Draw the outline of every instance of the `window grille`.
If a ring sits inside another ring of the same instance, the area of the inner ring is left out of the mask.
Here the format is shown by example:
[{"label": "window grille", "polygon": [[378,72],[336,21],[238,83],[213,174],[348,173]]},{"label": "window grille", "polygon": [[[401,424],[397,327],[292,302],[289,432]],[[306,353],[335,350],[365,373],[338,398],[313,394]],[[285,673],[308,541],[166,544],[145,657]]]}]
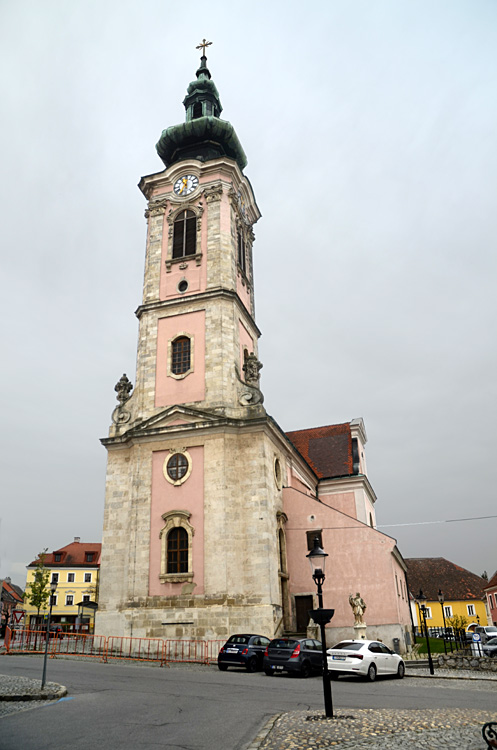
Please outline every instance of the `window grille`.
[{"label": "window grille", "polygon": [[183,210],[177,217],[174,222],[173,229],[173,258],[179,258],[196,254],[196,216],[191,210]]},{"label": "window grille", "polygon": [[180,336],[172,342],[172,354],[171,369],[172,373],[177,375],[186,373],[190,368],[190,361],[191,345],[190,338],[186,336]]}]

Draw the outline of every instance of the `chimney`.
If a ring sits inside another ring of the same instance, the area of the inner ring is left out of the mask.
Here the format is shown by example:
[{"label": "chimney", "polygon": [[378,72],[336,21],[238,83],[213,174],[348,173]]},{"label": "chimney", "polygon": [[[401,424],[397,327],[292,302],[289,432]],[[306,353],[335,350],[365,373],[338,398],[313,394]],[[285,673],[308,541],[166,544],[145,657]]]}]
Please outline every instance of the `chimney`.
[{"label": "chimney", "polygon": [[80,543],[80,538],[79,536],[75,536],[74,539],[74,543]]}]

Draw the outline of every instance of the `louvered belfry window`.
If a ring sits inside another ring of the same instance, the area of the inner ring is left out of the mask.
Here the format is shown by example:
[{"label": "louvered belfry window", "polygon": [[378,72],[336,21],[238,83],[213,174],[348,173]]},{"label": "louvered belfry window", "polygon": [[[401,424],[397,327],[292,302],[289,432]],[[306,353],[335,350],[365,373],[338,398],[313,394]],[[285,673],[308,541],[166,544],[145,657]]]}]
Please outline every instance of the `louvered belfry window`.
[{"label": "louvered belfry window", "polygon": [[191,351],[191,345],[190,338],[186,336],[180,336],[172,342],[172,347],[171,354],[172,358],[171,363],[171,369],[173,374],[177,375],[185,373],[190,369]]},{"label": "louvered belfry window", "polygon": [[244,273],[246,273],[246,261],[245,244],[243,234],[240,229],[238,232],[238,263]]},{"label": "louvered belfry window", "polygon": [[183,210],[177,217],[174,222],[173,233],[173,258],[179,258],[196,254],[196,216],[191,210]]},{"label": "louvered belfry window", "polygon": [[167,573],[184,573],[188,572],[188,535],[185,529],[179,527],[171,530],[167,537]]}]

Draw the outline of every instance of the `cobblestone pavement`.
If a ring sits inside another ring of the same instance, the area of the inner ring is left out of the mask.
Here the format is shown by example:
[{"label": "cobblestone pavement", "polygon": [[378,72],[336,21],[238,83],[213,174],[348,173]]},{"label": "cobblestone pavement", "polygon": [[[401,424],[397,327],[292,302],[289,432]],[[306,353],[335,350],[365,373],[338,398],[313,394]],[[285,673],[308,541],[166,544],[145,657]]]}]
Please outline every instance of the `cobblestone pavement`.
[{"label": "cobblestone pavement", "polygon": [[460,750],[482,750],[487,746],[481,735],[481,727],[488,721],[497,721],[497,710],[493,714],[475,709],[434,709],[430,710],[366,709],[336,710],[334,719],[326,719],[323,713],[311,712],[289,712],[271,720],[250,746],[250,750],[314,750],[337,747],[341,750],[423,750],[437,750],[441,748],[456,748]]},{"label": "cobblestone pavement", "polygon": [[41,688],[41,680],[35,680],[23,677],[2,675],[0,673],[0,717],[21,711],[38,707],[52,703],[64,696],[68,692],[65,687],[53,682],[47,682],[42,692]]}]

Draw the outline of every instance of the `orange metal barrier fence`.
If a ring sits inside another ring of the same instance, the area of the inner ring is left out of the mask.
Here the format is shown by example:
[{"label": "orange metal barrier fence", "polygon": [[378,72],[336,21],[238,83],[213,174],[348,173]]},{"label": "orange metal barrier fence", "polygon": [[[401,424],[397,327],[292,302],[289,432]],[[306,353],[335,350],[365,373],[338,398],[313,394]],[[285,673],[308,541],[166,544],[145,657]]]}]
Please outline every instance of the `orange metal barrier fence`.
[{"label": "orange metal barrier fence", "polygon": [[143,661],[160,661],[161,666],[165,663],[164,646],[164,641],[160,639],[153,639],[113,636],[107,637],[107,643],[104,660],[111,659],[127,659]]},{"label": "orange metal barrier fence", "polygon": [[[192,640],[152,639],[117,636],[103,636],[60,632],[50,634],[49,651],[51,658],[61,655],[74,655],[84,657],[100,658],[104,661],[111,659],[120,659],[159,662],[161,666],[169,662],[176,663],[201,663],[206,664],[215,662],[224,640],[208,640],[196,641]],[[32,653],[43,653],[45,649],[46,631],[14,630],[7,628],[4,644],[7,652]]]}]

